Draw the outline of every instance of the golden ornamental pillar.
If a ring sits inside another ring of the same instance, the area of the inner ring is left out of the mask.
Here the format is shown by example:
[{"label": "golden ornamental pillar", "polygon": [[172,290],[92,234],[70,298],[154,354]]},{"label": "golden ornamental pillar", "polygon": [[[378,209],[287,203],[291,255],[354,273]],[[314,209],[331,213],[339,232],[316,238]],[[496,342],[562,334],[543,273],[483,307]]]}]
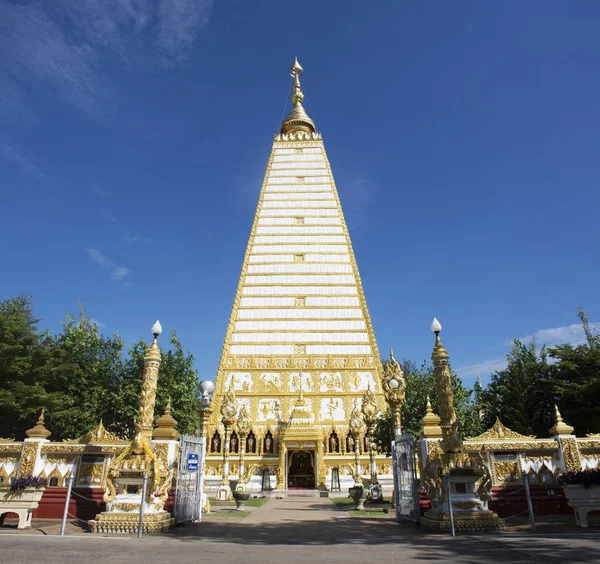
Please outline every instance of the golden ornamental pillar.
[{"label": "golden ornamental pillar", "polygon": [[229,434],[233,427],[235,422],[237,409],[235,395],[231,386],[224,396],[220,411],[221,416],[224,429],[223,456],[223,470],[222,479],[217,494],[219,500],[227,500],[231,499],[231,491],[229,481],[229,463],[230,445]]},{"label": "golden ornamental pillar", "polygon": [[374,453],[374,434],[378,413],[378,409],[375,397],[369,386],[364,394],[361,409],[364,421],[367,428],[367,437],[369,449],[370,471],[371,478],[370,495],[371,499],[381,499],[381,487],[378,480],[377,471]]},{"label": "golden ornamental pillar", "polygon": [[458,436],[457,424],[458,424],[454,405],[451,375],[449,365],[449,355],[442,343],[440,337],[440,333],[443,327],[435,317],[430,328],[435,335],[435,344],[432,353],[432,357],[439,406],[440,424],[443,436],[441,444],[443,452],[460,452],[462,448],[462,442]]},{"label": "golden ornamental pillar", "polygon": [[394,438],[399,439],[402,433],[401,424],[401,408],[405,399],[406,387],[406,382],[404,378],[403,372],[398,362],[394,357],[393,352],[390,348],[390,359],[383,364],[383,372],[382,387],[386,401],[391,408],[392,412],[394,427]]},{"label": "golden ornamental pillar", "polygon": [[161,360],[161,356],[157,340],[162,331],[161,323],[157,320],[152,328],[153,340],[143,359],[143,367],[142,385],[137,422],[141,436],[149,445],[151,440],[152,436],[158,375]]},{"label": "golden ornamental pillar", "polygon": [[237,489],[245,489],[246,482],[245,469],[245,461],[244,461],[246,445],[246,441],[250,427],[250,417],[245,405],[241,409],[238,418],[237,425],[238,435],[240,443],[239,446],[240,450],[239,463],[239,477]]},{"label": "golden ornamental pillar", "polygon": [[286,478],[286,468],[287,448],[283,440],[279,450],[279,459],[277,468],[276,473],[276,488],[274,489],[281,490],[286,489],[285,476]]},{"label": "golden ornamental pillar", "polygon": [[362,487],[361,472],[359,460],[359,449],[360,439],[363,429],[363,424],[360,411],[357,405],[355,404],[350,414],[349,427],[353,441],[353,445],[355,461],[354,478],[355,482],[354,485]]}]

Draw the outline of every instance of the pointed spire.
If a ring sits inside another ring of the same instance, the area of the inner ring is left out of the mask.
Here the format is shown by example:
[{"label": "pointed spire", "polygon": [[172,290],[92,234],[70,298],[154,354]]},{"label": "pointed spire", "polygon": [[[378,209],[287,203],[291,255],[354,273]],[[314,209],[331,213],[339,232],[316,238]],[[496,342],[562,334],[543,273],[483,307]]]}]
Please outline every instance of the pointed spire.
[{"label": "pointed spire", "polygon": [[171,400],[169,399],[165,408],[163,415],[156,420],[156,427],[153,432],[152,437],[153,440],[175,440],[179,438],[180,434],[176,429],[177,421],[171,416]]},{"label": "pointed spire", "polygon": [[426,413],[422,420],[423,425],[423,429],[422,433],[424,438],[442,438],[442,430],[440,426],[440,417],[434,413],[432,407],[429,396],[427,398]]},{"label": "pointed spire", "polygon": [[42,408],[38,419],[36,425],[32,428],[26,431],[26,435],[30,438],[40,438],[44,439],[48,438],[51,434],[51,432],[45,428],[45,423],[44,416],[45,408]]},{"label": "pointed spire", "polygon": [[315,133],[316,131],[315,125],[311,118],[307,115],[305,110],[302,105],[304,98],[304,94],[301,87],[300,81],[300,77],[304,72],[298,61],[296,56],[294,62],[290,70],[290,74],[294,80],[292,90],[291,99],[294,105],[290,113],[282,123],[280,132],[284,134],[296,132]]},{"label": "pointed spire", "polygon": [[557,405],[555,405],[555,425],[549,430],[550,436],[566,435],[570,435],[574,431],[573,427],[565,423],[558,409]]}]

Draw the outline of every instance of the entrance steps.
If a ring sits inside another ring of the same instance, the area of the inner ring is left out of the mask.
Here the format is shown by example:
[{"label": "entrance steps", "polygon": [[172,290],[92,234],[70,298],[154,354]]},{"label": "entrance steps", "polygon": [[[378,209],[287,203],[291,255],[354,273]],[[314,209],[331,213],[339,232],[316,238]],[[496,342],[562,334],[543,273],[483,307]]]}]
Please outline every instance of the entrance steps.
[{"label": "entrance steps", "polygon": [[282,497],[305,498],[309,498],[328,497],[330,492],[326,491],[321,492],[320,490],[316,489],[311,489],[291,488],[293,489],[280,490],[262,491],[262,495],[273,498]]}]

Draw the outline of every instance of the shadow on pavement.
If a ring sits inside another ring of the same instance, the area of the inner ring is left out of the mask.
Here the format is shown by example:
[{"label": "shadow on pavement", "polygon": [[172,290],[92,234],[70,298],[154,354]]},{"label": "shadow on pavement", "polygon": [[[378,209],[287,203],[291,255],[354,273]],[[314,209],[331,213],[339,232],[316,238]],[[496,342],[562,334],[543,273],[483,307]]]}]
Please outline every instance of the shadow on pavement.
[{"label": "shadow on pavement", "polygon": [[164,535],[183,542],[203,540],[216,543],[237,543],[245,545],[304,545],[311,546],[345,544],[395,545],[400,556],[403,548],[419,551],[419,560],[443,559],[448,560],[459,556],[482,562],[498,560],[498,552],[504,554],[502,561],[521,562],[530,562],[541,557],[550,561],[574,562],[579,561],[594,561],[600,547],[600,537],[598,529],[587,534],[581,532],[559,535],[511,534],[501,533],[460,535],[453,539],[448,535],[435,534],[412,523],[397,523],[392,519],[370,519],[347,518],[333,521],[297,521],[255,524],[206,522],[179,527]]}]

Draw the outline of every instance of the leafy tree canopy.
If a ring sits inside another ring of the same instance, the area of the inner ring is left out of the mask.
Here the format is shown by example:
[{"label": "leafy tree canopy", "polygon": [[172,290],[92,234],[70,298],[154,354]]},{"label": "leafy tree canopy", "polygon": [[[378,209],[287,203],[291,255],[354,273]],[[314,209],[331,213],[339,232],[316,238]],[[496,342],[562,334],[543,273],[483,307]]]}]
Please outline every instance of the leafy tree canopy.
[{"label": "leafy tree canopy", "polygon": [[[38,330],[31,303],[31,296],[26,294],[0,302],[0,426],[0,437],[24,438],[26,429],[33,427],[41,406],[46,408],[46,426],[52,433],[53,440],[78,437],[89,431],[102,419],[108,430],[122,437],[130,437],[137,414],[143,366],[142,361],[147,345],[142,339],[124,354],[124,345],[118,334],[108,337],[101,334],[98,327],[81,306],[77,316],[68,313],[63,323],[61,332],[56,335]],[[199,427],[199,391],[193,356],[185,352],[174,330],[169,339],[171,349],[162,352],[162,361],[159,373],[155,414],[162,414],[168,400],[171,399],[173,416],[177,419],[179,432],[192,433]]]}]

